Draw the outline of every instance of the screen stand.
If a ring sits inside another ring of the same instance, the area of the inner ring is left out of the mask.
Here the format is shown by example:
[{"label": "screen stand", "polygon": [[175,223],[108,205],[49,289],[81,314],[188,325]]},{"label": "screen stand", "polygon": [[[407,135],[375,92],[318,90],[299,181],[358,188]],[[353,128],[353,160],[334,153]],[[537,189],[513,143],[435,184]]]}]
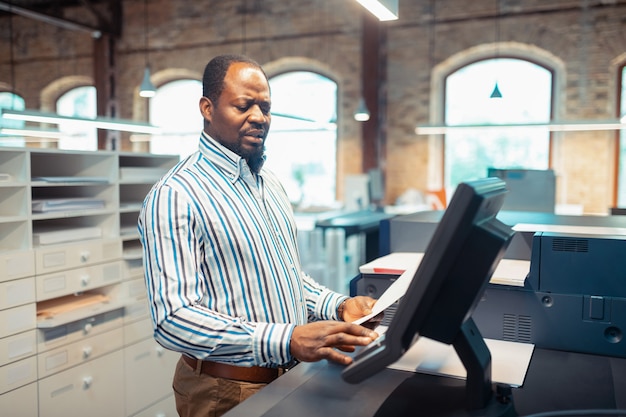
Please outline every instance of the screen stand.
[{"label": "screen stand", "polygon": [[471,317],[461,325],[460,330],[452,344],[467,372],[466,383],[466,407],[469,413],[480,410],[482,416],[490,417],[501,416],[516,416],[512,401],[512,397],[508,395],[494,394],[491,377],[491,354],[479,330]]},{"label": "screen stand", "polygon": [[518,417],[514,407],[510,387],[503,385],[497,386],[498,392],[494,392],[491,379],[491,354],[474,321],[470,318],[461,327],[452,344],[467,372],[467,380],[416,373],[402,382],[388,397],[377,411],[374,417],[418,417]]}]

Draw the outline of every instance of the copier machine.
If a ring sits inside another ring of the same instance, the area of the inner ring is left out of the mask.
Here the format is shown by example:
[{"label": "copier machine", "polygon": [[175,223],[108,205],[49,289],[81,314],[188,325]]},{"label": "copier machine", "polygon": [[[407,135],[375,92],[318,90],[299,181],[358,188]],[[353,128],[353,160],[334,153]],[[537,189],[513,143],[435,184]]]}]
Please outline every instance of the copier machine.
[{"label": "copier machine", "polygon": [[[497,218],[517,230],[503,259],[530,260],[529,272],[522,287],[489,283],[473,314],[473,318],[483,336],[487,338],[535,344],[537,347],[626,358],[626,223],[626,216],[567,216],[548,213],[502,211]],[[424,252],[443,212],[439,211],[428,211],[386,219],[380,224],[380,256],[395,252]],[[379,297],[397,276],[389,275],[362,275],[352,280],[351,295],[362,294]]]}]

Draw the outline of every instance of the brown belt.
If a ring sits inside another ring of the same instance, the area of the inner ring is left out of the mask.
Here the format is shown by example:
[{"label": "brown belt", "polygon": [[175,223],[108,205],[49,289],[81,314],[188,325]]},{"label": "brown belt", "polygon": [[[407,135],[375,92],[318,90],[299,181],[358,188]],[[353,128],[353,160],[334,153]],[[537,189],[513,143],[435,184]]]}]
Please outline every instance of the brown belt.
[{"label": "brown belt", "polygon": [[[214,377],[236,380],[255,383],[270,383],[282,374],[283,369],[261,367],[257,366],[249,367],[243,367],[210,361],[201,361],[201,366],[200,373]],[[182,359],[195,370],[198,368],[198,360],[182,354]]]}]

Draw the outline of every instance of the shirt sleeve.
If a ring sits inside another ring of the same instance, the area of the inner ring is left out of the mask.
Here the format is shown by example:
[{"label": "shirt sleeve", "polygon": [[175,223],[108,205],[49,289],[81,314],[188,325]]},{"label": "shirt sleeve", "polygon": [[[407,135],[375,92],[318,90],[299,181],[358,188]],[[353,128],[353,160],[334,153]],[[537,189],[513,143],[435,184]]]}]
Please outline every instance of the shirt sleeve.
[{"label": "shirt sleeve", "polygon": [[337,314],[337,310],[340,304],[345,300],[349,298],[343,294],[332,291],[317,282],[306,273],[302,273],[302,277],[307,301],[307,308],[310,321],[319,320],[340,320]]},{"label": "shirt sleeve", "polygon": [[206,293],[199,275],[202,270],[203,249],[199,229],[201,223],[194,214],[193,204],[170,187],[163,186],[154,189],[146,199],[140,214],[138,227],[143,248],[145,277],[155,340],[164,347],[201,359],[207,359],[242,366],[275,366],[289,363],[292,359],[289,349],[291,335],[295,325],[283,323],[256,323],[209,309],[204,298]]}]

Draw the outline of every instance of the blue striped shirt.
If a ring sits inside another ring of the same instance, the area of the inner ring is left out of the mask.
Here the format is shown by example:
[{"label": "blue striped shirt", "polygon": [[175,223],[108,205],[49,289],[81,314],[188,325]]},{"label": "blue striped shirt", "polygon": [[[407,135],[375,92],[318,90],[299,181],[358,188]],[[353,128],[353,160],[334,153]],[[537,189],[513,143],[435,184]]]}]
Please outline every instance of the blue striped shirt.
[{"label": "blue striped shirt", "polygon": [[296,242],[296,228],[289,199],[277,178],[265,168],[257,176],[251,172],[245,160],[221,145],[203,132],[200,139],[199,150],[179,163],[154,186],[144,201],[138,224],[143,249],[145,277],[155,339],[166,348],[185,353],[193,357],[244,366],[276,366],[291,362],[290,339],[294,327],[318,319],[337,319],[336,310],[345,297],[318,284],[301,270]]}]

